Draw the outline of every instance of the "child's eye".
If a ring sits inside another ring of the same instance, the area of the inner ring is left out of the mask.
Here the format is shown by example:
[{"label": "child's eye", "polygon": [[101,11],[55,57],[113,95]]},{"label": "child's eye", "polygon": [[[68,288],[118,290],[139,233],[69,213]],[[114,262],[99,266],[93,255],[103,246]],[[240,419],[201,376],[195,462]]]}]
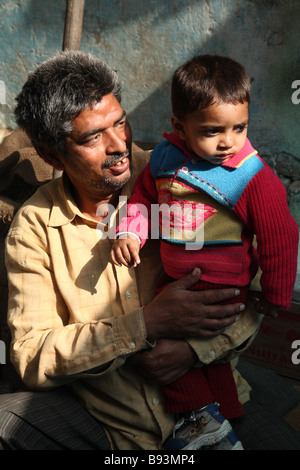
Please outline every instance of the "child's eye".
[{"label": "child's eye", "polygon": [[239,126],[237,126],[236,129],[237,132],[242,133],[247,127],[247,125],[245,124]]},{"label": "child's eye", "polygon": [[213,128],[209,129],[204,130],[204,135],[209,136],[214,136],[218,134],[219,133],[219,129]]}]

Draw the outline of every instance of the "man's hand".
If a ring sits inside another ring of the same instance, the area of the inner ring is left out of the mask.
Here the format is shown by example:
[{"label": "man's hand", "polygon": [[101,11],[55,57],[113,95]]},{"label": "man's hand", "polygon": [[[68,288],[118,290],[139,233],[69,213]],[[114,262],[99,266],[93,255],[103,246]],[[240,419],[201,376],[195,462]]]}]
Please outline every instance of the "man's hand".
[{"label": "man's hand", "polygon": [[156,347],[152,349],[142,351],[135,354],[129,359],[128,359],[138,372],[145,377],[160,385],[165,385],[174,381],[182,376],[195,366],[198,360],[196,355],[187,342],[183,340],[179,340],[159,339],[157,343]]},{"label": "man's hand", "polygon": [[[239,314],[246,307],[241,303],[234,303],[234,297],[240,292],[235,288],[215,290],[197,291],[191,291],[190,288],[200,279],[200,269],[196,267],[192,273],[170,284],[157,295],[149,305],[144,308],[144,317],[147,333],[149,339],[156,339],[164,337],[181,339],[190,337],[203,338],[211,338],[222,333],[226,327],[238,320]],[[233,304],[225,305],[217,305],[221,302],[229,298],[233,298]]]}]

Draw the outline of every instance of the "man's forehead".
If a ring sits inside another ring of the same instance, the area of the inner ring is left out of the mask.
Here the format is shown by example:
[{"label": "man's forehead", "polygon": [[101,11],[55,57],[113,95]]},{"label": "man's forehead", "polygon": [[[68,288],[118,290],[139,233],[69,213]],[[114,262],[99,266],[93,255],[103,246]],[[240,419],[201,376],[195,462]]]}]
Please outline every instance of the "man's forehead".
[{"label": "man's forehead", "polygon": [[118,100],[112,95],[106,95],[101,101],[81,111],[72,121],[73,130],[70,135],[78,138],[78,137],[88,132],[93,132],[93,130],[101,131],[116,124],[121,119],[126,115]]}]

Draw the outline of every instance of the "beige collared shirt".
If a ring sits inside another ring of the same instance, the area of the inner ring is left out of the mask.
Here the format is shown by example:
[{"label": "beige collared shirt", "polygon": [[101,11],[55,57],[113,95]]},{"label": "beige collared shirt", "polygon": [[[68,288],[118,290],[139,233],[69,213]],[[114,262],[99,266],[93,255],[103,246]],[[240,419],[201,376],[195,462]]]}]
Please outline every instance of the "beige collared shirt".
[{"label": "beige collared shirt", "polygon": [[[149,240],[141,252],[141,263],[137,269],[117,268],[110,261],[111,241],[107,234],[106,218],[101,225],[86,217],[80,212],[73,199],[66,178],[62,177],[41,187],[16,215],[7,238],[6,260],[9,282],[9,303],[8,320],[12,333],[11,358],[22,379],[31,388],[48,388],[67,383],[91,414],[103,423],[114,449],[160,449],[162,441],[173,431],[174,419],[164,411],[163,399],[160,388],[144,380],[126,360],[128,356],[148,346],[142,307],[151,301],[157,281],[162,271],[159,255],[159,240]],[[233,351],[257,331],[259,323],[257,316],[247,310],[239,321],[226,330],[226,334],[212,340],[188,340],[202,363],[208,363]],[[144,153],[137,153],[135,164],[135,176],[146,163]],[[246,392],[241,401],[247,400],[247,385],[236,374],[240,398]],[[130,197],[134,176],[122,193],[122,197]],[[108,230],[114,226],[114,213],[109,222]]]}]

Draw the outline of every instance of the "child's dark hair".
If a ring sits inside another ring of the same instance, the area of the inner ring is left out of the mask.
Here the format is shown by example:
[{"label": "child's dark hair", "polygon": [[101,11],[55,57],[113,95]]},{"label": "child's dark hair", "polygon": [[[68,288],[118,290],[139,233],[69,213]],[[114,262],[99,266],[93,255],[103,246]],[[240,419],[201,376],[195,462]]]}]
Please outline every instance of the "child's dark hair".
[{"label": "child's dark hair", "polygon": [[250,103],[250,80],[245,68],[242,65],[230,58],[216,55],[199,55],[188,61],[179,67],[174,73],[172,83],[172,106],[174,115],[180,119],[184,119],[186,115],[192,113],[197,110],[202,110],[219,101],[233,104],[246,102]]}]

